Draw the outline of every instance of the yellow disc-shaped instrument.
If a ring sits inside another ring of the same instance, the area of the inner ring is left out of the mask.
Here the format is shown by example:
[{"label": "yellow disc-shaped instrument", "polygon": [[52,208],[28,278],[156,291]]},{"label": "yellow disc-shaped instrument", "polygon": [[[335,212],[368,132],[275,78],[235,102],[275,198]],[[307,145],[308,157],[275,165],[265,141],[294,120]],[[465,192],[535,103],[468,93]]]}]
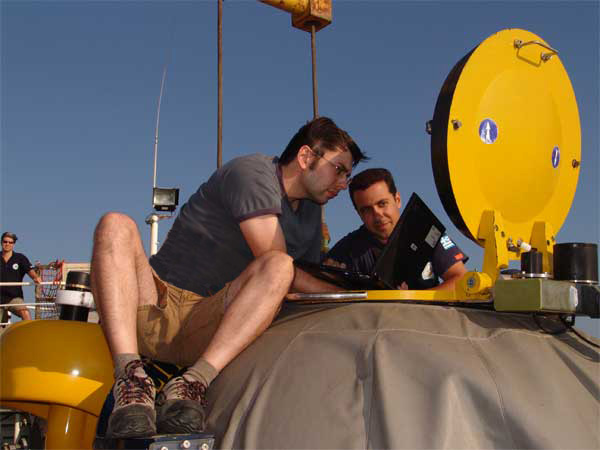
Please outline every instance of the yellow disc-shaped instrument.
[{"label": "yellow disc-shaped instrument", "polygon": [[529,241],[534,222],[546,222],[557,233],[568,214],[578,180],[581,149],[579,116],[575,96],[568,76],[556,51],[535,34],[521,29],[511,29],[498,32],[484,41],[457,63],[448,76],[439,94],[432,123],[432,163],[437,190],[446,211],[456,226],[468,237],[478,243],[478,230],[483,211],[492,210],[501,215],[507,237]]}]

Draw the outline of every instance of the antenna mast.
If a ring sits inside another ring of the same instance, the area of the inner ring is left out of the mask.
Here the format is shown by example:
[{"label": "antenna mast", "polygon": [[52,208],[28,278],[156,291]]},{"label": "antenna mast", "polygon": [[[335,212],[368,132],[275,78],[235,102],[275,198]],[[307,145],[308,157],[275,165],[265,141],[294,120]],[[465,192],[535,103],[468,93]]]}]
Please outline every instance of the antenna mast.
[{"label": "antenna mast", "polygon": [[160,118],[160,112],[161,104],[166,76],[168,62],[164,65],[162,77],[159,96],[158,100],[155,131],[154,152],[154,156],[153,179],[153,188],[157,187],[156,186],[157,178],[157,165],[158,143],[159,124]]}]

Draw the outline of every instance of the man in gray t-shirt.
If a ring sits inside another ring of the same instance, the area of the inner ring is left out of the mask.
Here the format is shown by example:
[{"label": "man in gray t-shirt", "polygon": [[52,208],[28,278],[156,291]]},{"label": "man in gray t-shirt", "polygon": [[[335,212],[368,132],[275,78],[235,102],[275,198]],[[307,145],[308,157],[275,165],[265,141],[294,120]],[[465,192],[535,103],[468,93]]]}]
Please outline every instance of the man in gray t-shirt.
[{"label": "man in gray t-shirt", "polygon": [[243,271],[254,258],[252,253],[240,228],[239,223],[252,218],[268,215],[276,215],[285,238],[287,253],[295,260],[300,259],[319,262],[321,239],[321,207],[309,199],[300,199],[298,208],[294,210],[285,194],[281,178],[282,174],[278,159],[260,154],[254,154],[234,159],[215,172],[190,198],[182,209],[159,252],[150,259],[150,264],[161,280],[206,297],[216,293]]},{"label": "man in gray t-shirt", "polygon": [[[192,433],[204,430],[206,388],[217,374],[268,327],[289,291],[322,292],[338,289],[293,267],[294,258],[318,262],[320,248],[321,206],[347,186],[352,168],[365,157],[349,135],[328,118],[317,118],[300,128],[279,158],[256,154],[234,159],[216,171],[183,206],[160,251],[148,261],[135,222],[123,214],[109,213],[102,217],[95,231],[91,274],[94,295],[115,367],[114,406],[108,425],[107,436],[113,438],[145,437],[157,433]],[[153,380],[145,373],[140,355],[189,367],[184,374],[171,379],[157,395]]]}]

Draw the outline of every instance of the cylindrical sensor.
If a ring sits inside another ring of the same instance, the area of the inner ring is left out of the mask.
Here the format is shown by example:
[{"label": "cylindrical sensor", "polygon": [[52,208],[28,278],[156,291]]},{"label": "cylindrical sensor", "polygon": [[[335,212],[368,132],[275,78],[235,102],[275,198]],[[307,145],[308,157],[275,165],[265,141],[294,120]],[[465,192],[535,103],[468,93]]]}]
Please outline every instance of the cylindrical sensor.
[{"label": "cylindrical sensor", "polygon": [[579,283],[598,284],[598,245],[594,243],[562,243],[554,245],[553,251],[554,279],[574,282]]},{"label": "cylindrical sensor", "polygon": [[60,314],[59,319],[64,320],[87,321],[88,317],[89,311],[94,305],[93,297],[90,291],[90,277],[87,272],[79,271],[70,271],[67,275],[66,283],[64,289],[58,291],[55,304],[60,305]]},{"label": "cylindrical sensor", "polygon": [[528,274],[541,274],[543,271],[543,257],[542,253],[534,250],[528,252],[522,253],[521,258],[521,272]]}]

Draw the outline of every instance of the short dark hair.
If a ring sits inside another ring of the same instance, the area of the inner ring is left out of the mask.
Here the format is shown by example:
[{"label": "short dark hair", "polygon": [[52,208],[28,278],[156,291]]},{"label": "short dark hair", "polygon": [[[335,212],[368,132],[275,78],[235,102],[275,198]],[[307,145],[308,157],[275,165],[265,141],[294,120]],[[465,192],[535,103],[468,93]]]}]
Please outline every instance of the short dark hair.
[{"label": "short dark hair", "polygon": [[278,162],[283,165],[287,165],[295,159],[300,148],[304,145],[310,146],[315,152],[319,152],[319,147],[323,150],[333,150],[338,148],[344,151],[350,151],[353,161],[353,167],[363,160],[367,160],[368,158],[345,130],[339,128],[332,119],[325,117],[319,117],[308,122],[298,130],[298,132],[294,135],[281,155]]},{"label": "short dark hair", "polygon": [[394,180],[390,172],[384,168],[371,168],[363,171],[354,176],[353,177],[349,186],[349,194],[355,209],[356,205],[353,196],[354,192],[358,190],[365,190],[377,182],[384,181],[386,184],[390,193],[394,196],[397,192]]},{"label": "short dark hair", "polygon": [[2,235],[0,240],[4,240],[5,237],[9,237],[10,238],[15,242],[17,241],[17,235],[11,232],[4,232]]}]

